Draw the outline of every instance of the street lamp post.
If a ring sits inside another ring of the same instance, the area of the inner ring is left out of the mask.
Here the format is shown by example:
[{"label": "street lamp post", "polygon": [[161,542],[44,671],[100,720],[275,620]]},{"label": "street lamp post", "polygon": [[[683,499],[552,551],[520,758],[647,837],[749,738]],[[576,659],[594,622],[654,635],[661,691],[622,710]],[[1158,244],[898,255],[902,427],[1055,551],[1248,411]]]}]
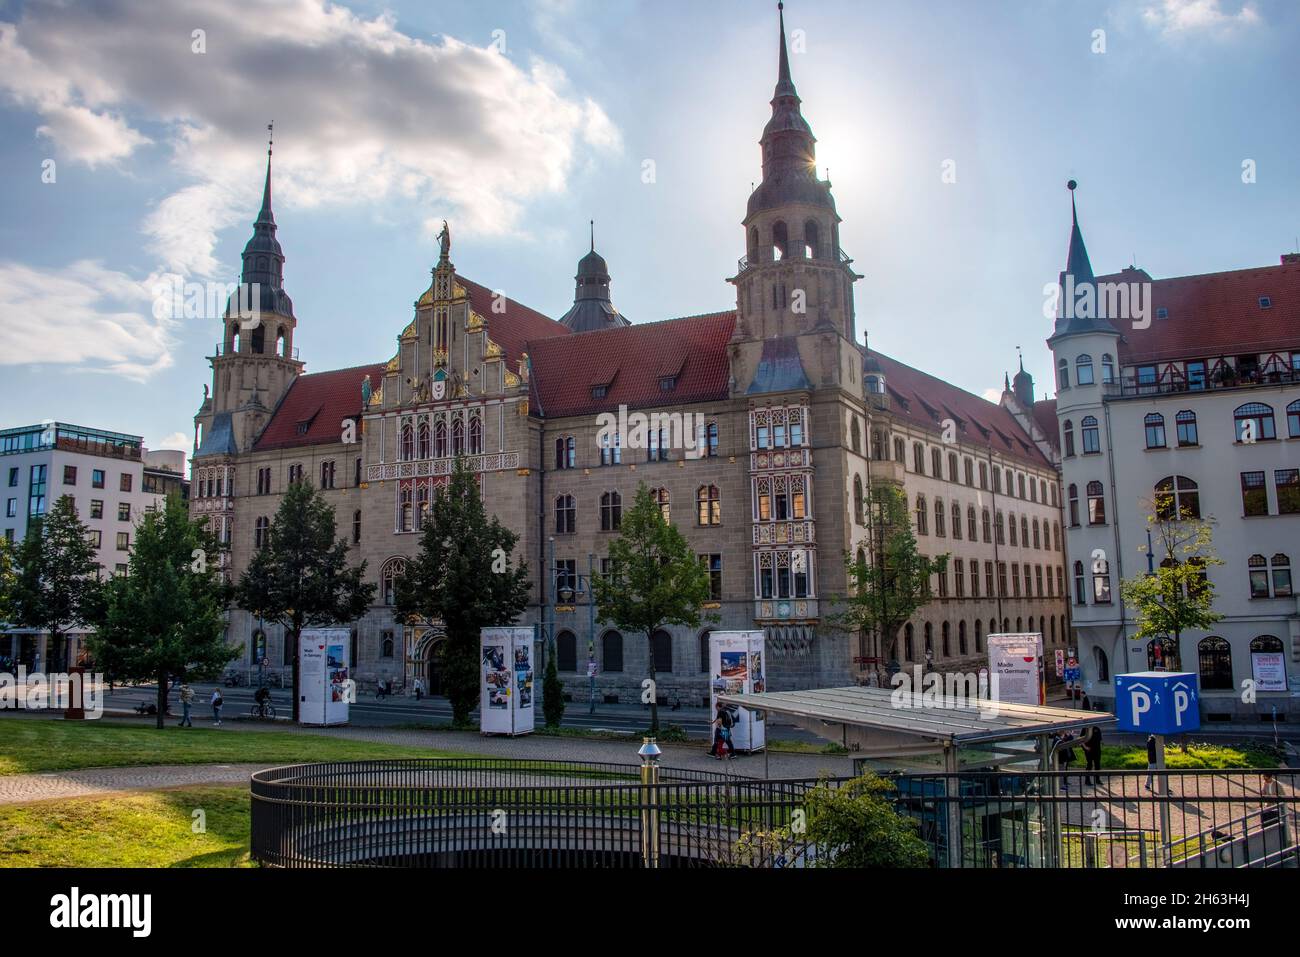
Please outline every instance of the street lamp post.
[{"label": "street lamp post", "polygon": [[641,761],[642,808],[641,815],[641,851],[644,868],[659,868],[659,835],[658,788],[660,777],[658,760],[662,752],[657,745],[655,737],[643,737],[643,746],[637,751]]}]

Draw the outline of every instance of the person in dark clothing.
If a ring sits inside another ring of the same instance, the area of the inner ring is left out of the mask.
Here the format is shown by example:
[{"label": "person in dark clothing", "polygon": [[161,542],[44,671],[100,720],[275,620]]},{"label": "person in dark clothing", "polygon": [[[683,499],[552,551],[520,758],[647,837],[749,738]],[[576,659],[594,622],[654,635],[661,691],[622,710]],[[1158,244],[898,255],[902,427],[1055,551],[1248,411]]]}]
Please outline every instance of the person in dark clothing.
[{"label": "person in dark clothing", "polygon": [[1153,773],[1157,765],[1157,745],[1155,735],[1149,735],[1146,744],[1147,751],[1148,773],[1145,784],[1145,790],[1152,791]]},{"label": "person in dark clothing", "polygon": [[715,718],[713,723],[714,729],[713,741],[709,753],[720,761],[724,756],[718,752],[725,746],[729,755],[734,755],[735,748],[731,738],[731,728],[734,722],[731,713],[720,701],[717,706]]},{"label": "person in dark clothing", "polygon": [[1077,740],[1071,733],[1065,733],[1061,739],[1057,754],[1059,765],[1062,771],[1067,772],[1067,775],[1062,777],[1062,790],[1065,795],[1069,793],[1068,773],[1075,760],[1075,754],[1072,745]]},{"label": "person in dark clothing", "polygon": [[1098,774],[1090,774],[1090,772],[1100,772],[1100,767],[1102,744],[1102,736],[1098,726],[1089,726],[1082,746],[1086,762],[1084,784],[1096,786],[1102,785],[1103,781]]}]

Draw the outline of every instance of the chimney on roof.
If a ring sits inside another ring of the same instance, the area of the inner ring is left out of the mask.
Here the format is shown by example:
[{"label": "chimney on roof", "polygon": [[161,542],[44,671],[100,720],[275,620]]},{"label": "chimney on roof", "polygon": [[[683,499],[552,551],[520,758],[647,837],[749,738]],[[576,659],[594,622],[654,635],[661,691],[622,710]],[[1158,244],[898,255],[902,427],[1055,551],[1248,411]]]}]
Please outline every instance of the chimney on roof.
[{"label": "chimney on roof", "polygon": [[1300,253],[1285,253],[1281,255],[1281,264],[1300,264]]}]

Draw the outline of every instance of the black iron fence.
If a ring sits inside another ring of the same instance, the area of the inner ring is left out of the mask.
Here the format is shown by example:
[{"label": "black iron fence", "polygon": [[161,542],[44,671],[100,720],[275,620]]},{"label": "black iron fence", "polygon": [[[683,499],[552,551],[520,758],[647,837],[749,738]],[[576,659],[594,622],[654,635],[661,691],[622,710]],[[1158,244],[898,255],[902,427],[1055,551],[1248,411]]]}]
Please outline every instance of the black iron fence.
[{"label": "black iron fence", "polygon": [[[806,867],[831,863],[838,849],[818,845],[807,836],[808,792],[815,787],[838,788],[851,778],[764,780],[703,771],[657,768],[657,783],[644,783],[637,765],[481,758],[345,762],[282,767],[252,775],[252,855],[264,865],[290,867],[715,867]],[[1109,771],[1087,784],[1080,773],[978,772],[892,775],[894,809],[915,820],[934,867],[1298,867],[1296,773],[1168,771],[1147,782],[1147,772]]]}]

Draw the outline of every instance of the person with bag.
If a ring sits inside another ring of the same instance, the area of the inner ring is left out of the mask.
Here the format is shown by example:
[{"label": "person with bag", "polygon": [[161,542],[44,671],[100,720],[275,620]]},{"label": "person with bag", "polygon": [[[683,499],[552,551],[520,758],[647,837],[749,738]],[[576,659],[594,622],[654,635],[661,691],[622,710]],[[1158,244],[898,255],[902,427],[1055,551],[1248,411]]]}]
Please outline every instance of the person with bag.
[{"label": "person with bag", "polygon": [[182,707],[182,717],[178,726],[192,728],[191,711],[194,694],[188,683],[183,683],[180,688],[179,696]]},{"label": "person with bag", "polygon": [[221,709],[224,703],[223,697],[219,689],[214,689],[211,700],[211,705],[213,714],[214,726],[221,726]]}]

